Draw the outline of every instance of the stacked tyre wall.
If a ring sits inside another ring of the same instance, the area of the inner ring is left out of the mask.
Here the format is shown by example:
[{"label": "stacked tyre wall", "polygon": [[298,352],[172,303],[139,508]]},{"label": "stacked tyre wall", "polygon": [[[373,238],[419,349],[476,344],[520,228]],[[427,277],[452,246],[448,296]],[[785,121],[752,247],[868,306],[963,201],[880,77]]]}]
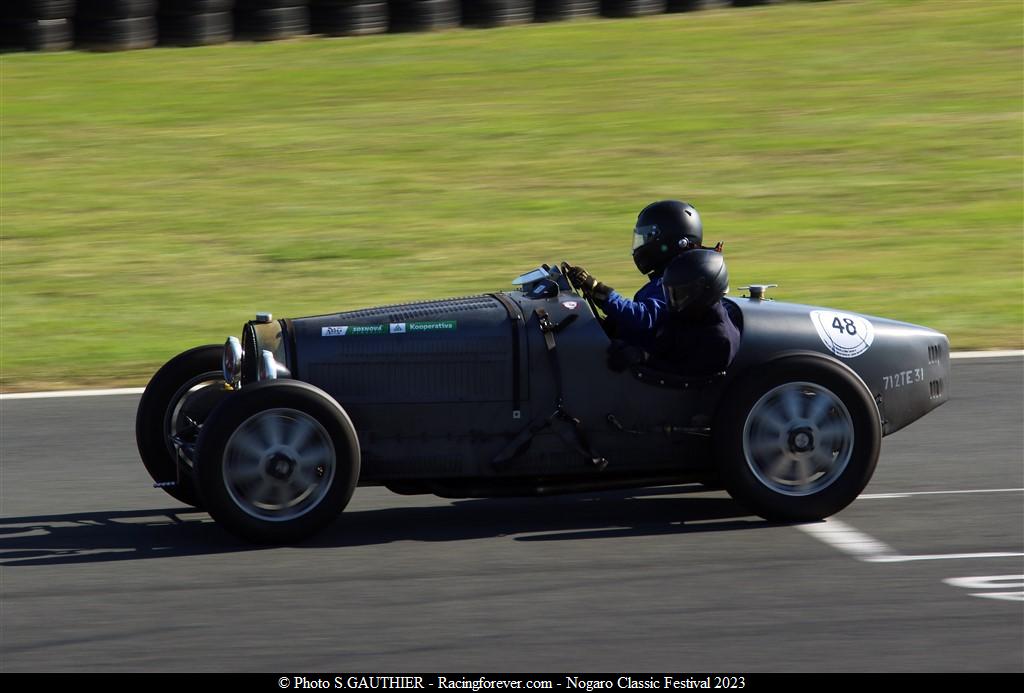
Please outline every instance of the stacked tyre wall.
[{"label": "stacked tyre wall", "polygon": [[387,0],[311,0],[310,6],[311,18],[311,28],[314,33],[329,36],[344,36],[374,34],[388,31],[391,14]]},{"label": "stacked tyre wall", "polygon": [[159,0],[157,19],[159,35],[159,43],[163,45],[188,46],[210,45],[230,41],[234,35],[234,22],[233,13],[235,0]]},{"label": "stacked tyre wall", "polygon": [[75,46],[91,50],[110,51],[149,48],[157,44],[157,0],[77,0],[77,7],[75,17]]},{"label": "stacked tyre wall", "polygon": [[277,40],[312,34],[324,36],[354,36],[390,32],[443,30],[461,26],[484,28],[539,22],[563,21],[584,17],[637,17],[672,12],[686,12],[708,7],[765,5],[785,0],[0,0],[0,49],[41,51],[79,48],[102,51],[147,48],[158,44],[170,46],[203,46],[235,40]]},{"label": "stacked tyre wall", "polygon": [[391,16],[389,26],[391,31],[429,31],[453,28],[459,25],[461,20],[461,13],[460,0],[390,0]]},{"label": "stacked tyre wall", "polygon": [[310,32],[309,0],[235,0],[236,37],[245,40],[277,40],[304,35]]},{"label": "stacked tyre wall", "polygon": [[74,39],[73,19],[75,11],[75,0],[1,0],[0,5],[0,45],[9,50],[29,50],[36,51],[65,50],[72,47]]}]

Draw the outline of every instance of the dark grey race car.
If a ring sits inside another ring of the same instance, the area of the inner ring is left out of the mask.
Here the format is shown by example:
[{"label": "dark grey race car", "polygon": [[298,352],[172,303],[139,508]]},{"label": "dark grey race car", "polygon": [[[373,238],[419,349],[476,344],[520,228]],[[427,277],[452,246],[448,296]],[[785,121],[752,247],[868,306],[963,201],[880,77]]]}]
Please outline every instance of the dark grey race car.
[{"label": "dark grey race car", "polygon": [[949,370],[949,339],[930,329],[876,317],[768,300],[760,287],[750,287],[750,296],[727,301],[742,334],[740,351],[726,373],[694,379],[671,375],[640,362],[618,372],[608,367],[609,338],[592,309],[570,286],[560,270],[544,266],[515,280],[522,290],[281,320],[262,314],[243,327],[241,338],[186,351],[165,364],[150,381],[138,408],[136,431],[141,458],[154,480],[176,499],[206,509],[231,532],[257,542],[293,542],[320,530],[344,509],[356,485],[383,485],[397,493],[465,497],[549,494],[698,481],[722,485],[741,503],[764,518],[787,521],[820,519],[851,504],[872,477],[883,436],[895,432],[946,401]]}]

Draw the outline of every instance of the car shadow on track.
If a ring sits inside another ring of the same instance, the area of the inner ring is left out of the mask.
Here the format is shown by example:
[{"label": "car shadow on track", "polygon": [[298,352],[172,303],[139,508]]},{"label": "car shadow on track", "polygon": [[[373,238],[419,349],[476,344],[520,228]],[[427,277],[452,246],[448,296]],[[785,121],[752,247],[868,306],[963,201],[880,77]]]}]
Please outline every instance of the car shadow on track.
[{"label": "car shadow on track", "polygon": [[[725,495],[705,492],[688,498],[680,495],[704,490],[697,487],[660,487],[550,497],[456,500],[440,505],[345,511],[334,524],[298,546],[313,548],[342,548],[406,541],[443,542],[504,537],[519,541],[597,540],[605,538],[740,530],[774,526],[752,515]],[[274,549],[240,542],[216,525],[205,512],[189,508],[170,508],[149,510],[97,512],[39,516],[0,518],[0,567],[103,562],[226,553]]]}]

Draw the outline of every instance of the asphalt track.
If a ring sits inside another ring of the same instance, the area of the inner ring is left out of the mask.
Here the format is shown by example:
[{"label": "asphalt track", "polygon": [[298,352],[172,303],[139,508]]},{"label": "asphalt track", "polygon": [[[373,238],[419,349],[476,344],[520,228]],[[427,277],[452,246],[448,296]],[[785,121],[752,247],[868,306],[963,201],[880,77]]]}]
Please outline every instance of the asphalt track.
[{"label": "asphalt track", "polygon": [[450,501],[426,496],[401,497],[379,489],[359,489],[342,519],[313,541],[295,547],[262,549],[240,544],[218,529],[204,513],[186,509],[151,486],[134,447],[133,424],[137,395],[0,401],[0,671],[65,671],[580,671],[1024,671],[1024,397],[1024,361],[1017,357],[953,362],[952,402],[884,442],[879,467],[864,496],[830,522],[801,526],[772,525],[748,514],[723,494],[678,487],[536,499]]}]

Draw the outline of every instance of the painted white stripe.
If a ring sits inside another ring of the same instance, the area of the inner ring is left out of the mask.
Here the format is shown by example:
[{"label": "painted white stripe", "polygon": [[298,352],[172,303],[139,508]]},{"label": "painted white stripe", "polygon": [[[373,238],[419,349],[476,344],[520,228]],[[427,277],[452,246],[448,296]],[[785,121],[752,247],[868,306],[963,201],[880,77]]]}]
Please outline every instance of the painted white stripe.
[{"label": "painted white stripe", "polygon": [[873,561],[882,556],[893,556],[897,555],[896,551],[884,543],[873,538],[839,520],[830,518],[818,523],[796,525],[798,529],[830,546],[842,552],[864,561]]},{"label": "painted white stripe", "polygon": [[971,592],[969,596],[1011,601],[1024,601],[1024,584],[1024,575],[973,576],[943,579],[943,582],[951,586],[972,590],[987,590],[983,592]]},{"label": "painted white stripe", "polygon": [[962,490],[938,491],[910,492],[899,492],[858,495],[858,499],[896,499],[905,498],[913,496],[938,495],[970,494],[981,493],[999,493],[1024,492],[1024,488],[1007,488],[1003,489],[984,489]]},{"label": "painted white stripe", "polygon": [[953,359],[969,359],[988,358],[1017,357],[1024,356],[1024,350],[994,350],[990,351],[974,351],[954,352],[949,355]]},{"label": "painted white stripe", "polygon": [[143,393],[144,388],[137,388],[106,389],[84,390],[73,390],[46,392],[32,392],[20,393],[0,394],[0,401],[5,400],[39,399],[60,398],[68,398],[102,396],[117,395],[134,395]]},{"label": "painted white stripe", "polygon": [[846,554],[865,562],[882,563],[889,563],[919,561],[1019,557],[1024,555],[1018,552],[999,552],[921,555],[902,555],[886,544],[834,518],[830,518],[818,523],[795,525],[799,530]]},{"label": "painted white stripe", "polygon": [[869,562],[877,562],[881,563],[898,562],[925,561],[936,560],[951,560],[985,558],[995,558],[1018,557],[1024,556],[1024,553],[1016,552],[988,552],[983,553],[942,554],[924,555],[907,555],[879,556],[863,559]]},{"label": "painted white stripe", "polygon": [[971,593],[970,596],[1003,600],[1012,601],[1019,601],[1024,602],[1024,591],[1019,592],[1002,592],[980,593]]},{"label": "painted white stripe", "polygon": [[947,578],[942,581],[952,586],[972,590],[1011,589],[1024,589],[1024,575],[1016,574],[1006,575],[974,576]]}]

